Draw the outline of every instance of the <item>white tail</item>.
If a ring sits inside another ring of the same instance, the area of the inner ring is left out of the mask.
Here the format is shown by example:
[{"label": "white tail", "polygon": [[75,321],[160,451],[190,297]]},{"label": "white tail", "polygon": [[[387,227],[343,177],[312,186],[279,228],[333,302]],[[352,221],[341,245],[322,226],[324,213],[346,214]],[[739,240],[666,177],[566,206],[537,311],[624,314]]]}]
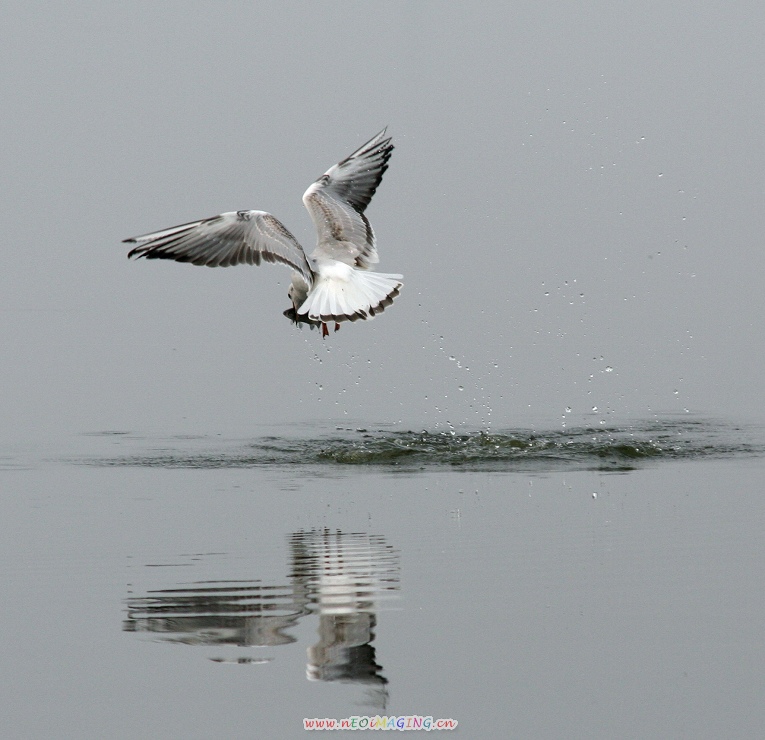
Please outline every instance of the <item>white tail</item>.
[{"label": "white tail", "polygon": [[371,319],[391,304],[402,288],[401,275],[359,271],[343,263],[338,262],[318,277],[307,297],[298,310],[297,314],[306,315],[315,321],[330,322],[355,321],[359,319]]}]

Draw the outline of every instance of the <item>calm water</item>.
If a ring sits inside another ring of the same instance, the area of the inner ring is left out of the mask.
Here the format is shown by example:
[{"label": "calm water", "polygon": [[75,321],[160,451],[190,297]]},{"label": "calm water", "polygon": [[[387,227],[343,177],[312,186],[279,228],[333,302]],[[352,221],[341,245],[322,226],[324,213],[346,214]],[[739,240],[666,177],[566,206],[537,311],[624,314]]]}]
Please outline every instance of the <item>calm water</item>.
[{"label": "calm water", "polygon": [[152,438],[118,429],[30,445],[7,445],[0,455],[3,607],[2,712],[5,736],[25,738],[202,738],[303,737],[302,718],[415,714],[457,719],[463,737],[754,737],[765,724],[765,596],[765,475],[762,429],[704,420],[672,419],[615,427],[477,432],[301,427],[267,430],[248,440],[212,436]]}]

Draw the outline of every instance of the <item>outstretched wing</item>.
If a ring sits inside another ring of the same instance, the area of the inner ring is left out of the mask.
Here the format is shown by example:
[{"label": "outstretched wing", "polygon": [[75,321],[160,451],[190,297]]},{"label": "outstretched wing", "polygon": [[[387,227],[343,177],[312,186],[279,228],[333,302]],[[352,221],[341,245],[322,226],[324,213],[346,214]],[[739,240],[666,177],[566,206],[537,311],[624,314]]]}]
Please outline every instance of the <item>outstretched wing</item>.
[{"label": "outstretched wing", "polygon": [[318,258],[323,256],[338,260],[362,269],[366,269],[379,261],[375,244],[375,235],[364,212],[381,181],[393,149],[390,138],[385,138],[386,128],[346,158],[331,168],[307,189],[303,197],[303,201],[310,214],[318,233],[318,245],[314,256]]},{"label": "outstretched wing", "polygon": [[301,274],[310,287],[313,282],[313,272],[299,243],[280,221],[270,214],[262,211],[250,210],[224,213],[215,217],[189,223],[123,241],[137,245],[129,252],[128,257],[155,259],[167,259],[212,267],[225,267],[240,264],[251,264],[260,265],[261,261],[286,264]]}]

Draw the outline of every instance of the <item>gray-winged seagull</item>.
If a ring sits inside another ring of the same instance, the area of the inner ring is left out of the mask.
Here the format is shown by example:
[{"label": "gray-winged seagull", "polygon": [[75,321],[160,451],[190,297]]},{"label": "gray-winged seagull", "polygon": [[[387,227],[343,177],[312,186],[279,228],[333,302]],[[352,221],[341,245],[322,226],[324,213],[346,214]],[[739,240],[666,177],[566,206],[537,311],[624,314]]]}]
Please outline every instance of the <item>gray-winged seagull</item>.
[{"label": "gray-winged seagull", "polygon": [[123,240],[136,245],[127,256],[151,259],[167,259],[212,267],[225,267],[242,263],[259,265],[261,261],[286,264],[294,270],[288,294],[293,306],[283,314],[297,324],[322,325],[322,337],[328,334],[327,322],[334,322],[337,331],[340,322],[371,319],[391,304],[402,288],[401,275],[370,272],[369,267],[379,262],[374,233],[364,212],[381,181],[394,147],[384,130],[330,169],[306,190],[302,199],[317,229],[317,246],[309,257],[289,230],[275,216],[263,211],[245,209]]}]

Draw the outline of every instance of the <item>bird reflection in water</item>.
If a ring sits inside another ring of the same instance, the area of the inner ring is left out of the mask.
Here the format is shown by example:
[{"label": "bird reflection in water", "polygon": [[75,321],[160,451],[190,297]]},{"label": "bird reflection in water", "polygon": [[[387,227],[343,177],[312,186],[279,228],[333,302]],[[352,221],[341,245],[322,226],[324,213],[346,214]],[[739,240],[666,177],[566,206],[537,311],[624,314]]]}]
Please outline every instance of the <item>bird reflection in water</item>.
[{"label": "bird reflection in water", "polygon": [[[147,632],[163,640],[192,645],[235,645],[241,647],[279,646],[296,642],[290,632],[302,618],[315,614],[319,617],[318,641],[308,649],[307,676],[309,680],[346,682],[364,686],[369,704],[383,711],[387,703],[387,681],[377,660],[374,646],[376,615],[383,600],[397,597],[399,592],[399,553],[387,544],[382,536],[322,529],[296,532],[289,537],[291,565],[286,585],[265,584],[259,581],[206,581],[146,592],[146,596],[131,596],[126,600],[128,614],[123,624],[124,631]],[[244,656],[232,661],[212,657],[218,662],[261,663],[268,660]]]}]

